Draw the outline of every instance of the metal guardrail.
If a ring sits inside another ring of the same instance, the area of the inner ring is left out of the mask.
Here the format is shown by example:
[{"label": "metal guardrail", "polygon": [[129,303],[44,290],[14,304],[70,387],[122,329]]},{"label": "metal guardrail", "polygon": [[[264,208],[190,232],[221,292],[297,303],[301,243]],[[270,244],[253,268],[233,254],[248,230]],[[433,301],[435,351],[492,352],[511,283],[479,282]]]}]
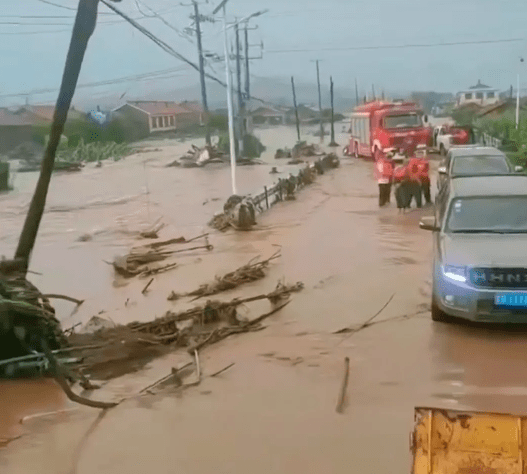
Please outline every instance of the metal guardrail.
[{"label": "metal guardrail", "polygon": [[501,149],[503,145],[503,141],[501,139],[494,137],[489,134],[485,132],[482,132],[476,129],[477,140],[476,140],[478,144],[485,146],[489,146]]}]

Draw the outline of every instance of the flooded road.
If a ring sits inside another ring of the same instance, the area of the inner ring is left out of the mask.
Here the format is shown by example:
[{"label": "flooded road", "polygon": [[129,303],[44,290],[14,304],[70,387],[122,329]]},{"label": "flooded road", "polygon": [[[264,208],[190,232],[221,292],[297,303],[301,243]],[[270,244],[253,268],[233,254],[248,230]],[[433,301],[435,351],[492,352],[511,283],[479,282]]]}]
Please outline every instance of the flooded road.
[{"label": "flooded road", "polygon": [[[413,408],[420,405],[527,413],[527,336],[520,331],[508,332],[435,323],[430,320],[431,235],[418,229],[419,218],[430,211],[425,209],[399,216],[394,206],[379,210],[371,162],[343,159],[341,169],[326,173],[296,198],[261,216],[253,232],[216,234],[210,238],[215,250],[182,258],[180,269],[158,276],[147,298],[139,293],[145,281],[134,281],[123,287],[113,288],[113,276],[106,265],[97,263],[134,242],[134,236],[118,232],[120,215],[128,232],[161,216],[181,235],[199,234],[213,208],[202,204],[209,197],[228,195],[228,171],[166,169],[152,165],[148,170],[150,194],[150,221],[144,195],[136,190],[143,185],[139,178],[144,156],[92,172],[112,172],[121,187],[94,175],[91,199],[103,196],[119,199],[137,192],[138,200],[66,213],[49,212],[33,268],[46,274],[34,282],[47,289],[89,299],[87,308],[67,320],[84,319],[93,311],[106,309],[114,320],[148,319],[166,310],[168,290],[186,291],[259,255],[272,254],[279,245],[283,254],[266,279],[226,296],[249,295],[273,289],[278,279],[305,282],[305,291],[294,295],[292,303],[267,321],[267,330],[225,340],[200,354],[205,376],[202,384],[183,393],[128,400],[99,420],[97,411],[82,409],[57,422],[41,420],[27,426],[27,434],[0,453],[0,469],[6,473],[142,473],[148,470],[157,473],[281,473],[410,472],[409,434],[413,425]],[[351,361],[348,404],[343,415],[334,413],[346,355]],[[352,335],[334,335],[333,331],[363,323],[379,311],[393,295],[392,300],[371,326]],[[267,165],[239,171],[248,179],[269,180]],[[96,235],[92,241],[75,243],[77,236],[98,226],[113,231]],[[66,187],[71,175],[55,180],[49,206],[60,206],[59,181]],[[115,381],[115,390],[129,389],[140,382],[130,376],[124,381]],[[235,366],[217,378],[205,377],[234,361]],[[293,143],[283,136],[261,140],[267,145],[274,139],[280,147]],[[172,361],[158,361],[160,374],[169,372]],[[210,186],[209,196],[198,196],[200,186]],[[72,197],[78,208],[91,198]],[[11,246],[14,236],[9,232],[1,245]],[[20,197],[9,209],[23,208],[24,198]],[[124,309],[126,297],[133,303]],[[70,184],[70,191],[82,189]],[[136,179],[128,167],[136,169]]]}]

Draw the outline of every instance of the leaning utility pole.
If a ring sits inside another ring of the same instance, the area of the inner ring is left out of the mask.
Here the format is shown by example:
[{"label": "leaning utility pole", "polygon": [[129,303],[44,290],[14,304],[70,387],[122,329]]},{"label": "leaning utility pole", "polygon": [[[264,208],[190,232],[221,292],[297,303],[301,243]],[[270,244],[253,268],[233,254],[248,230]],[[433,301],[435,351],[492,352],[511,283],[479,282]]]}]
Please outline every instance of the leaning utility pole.
[{"label": "leaning utility pole", "polygon": [[322,113],[321,94],[320,78],[319,69],[319,60],[316,60],[317,77],[318,91],[318,97],[319,113],[320,135],[320,139],[322,143],[324,140],[324,133],[322,117]]},{"label": "leaning utility pole", "polygon": [[331,75],[330,78],[330,86],[331,108],[331,140],[329,146],[333,147],[337,147],[339,145],[335,141],[334,119],[334,86]]},{"label": "leaning utility pole", "polygon": [[19,240],[15,254],[15,258],[24,261],[24,268],[27,272],[30,257],[34,247],[40,224],[44,212],[51,176],[54,168],[56,151],[59,144],[75,90],[89,40],[95,29],[97,16],[97,9],[99,0],[80,0],[74,24],[59,94],[57,100],[50,132],[50,136],[41,165],[41,170]]},{"label": "leaning utility pole", "polygon": [[298,143],[301,139],[300,134],[300,127],[298,111],[297,103],[296,98],[295,87],[294,80],[293,76],[291,76],[291,80],[293,97],[293,101],[295,112],[296,124]]},{"label": "leaning utility pole", "polygon": [[209,122],[209,112],[207,100],[205,77],[203,52],[199,9],[197,1],[193,1],[194,11],[194,17],[196,24],[196,31],[197,41],[199,60],[200,78],[202,102],[204,112],[205,116],[205,123],[206,145],[211,147],[211,140]]}]

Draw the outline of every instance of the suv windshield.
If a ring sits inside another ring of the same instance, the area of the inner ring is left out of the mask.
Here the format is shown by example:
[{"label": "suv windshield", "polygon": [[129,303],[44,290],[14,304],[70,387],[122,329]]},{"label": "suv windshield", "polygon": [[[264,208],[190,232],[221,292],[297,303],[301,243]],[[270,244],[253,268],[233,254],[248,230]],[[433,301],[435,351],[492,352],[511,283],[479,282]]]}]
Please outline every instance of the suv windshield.
[{"label": "suv windshield", "polygon": [[507,196],[475,198],[458,198],[453,200],[451,205],[446,227],[447,232],[458,233],[475,233],[479,232],[502,233],[527,233],[527,195],[525,196]]},{"label": "suv windshield", "polygon": [[408,114],[406,115],[398,115],[386,116],[384,120],[384,125],[386,129],[399,128],[413,128],[422,126],[421,116],[416,114]]},{"label": "suv windshield", "polygon": [[479,174],[487,174],[502,173],[506,174],[510,172],[509,164],[504,156],[479,155],[477,156],[461,156],[453,158],[452,171],[452,175]]}]

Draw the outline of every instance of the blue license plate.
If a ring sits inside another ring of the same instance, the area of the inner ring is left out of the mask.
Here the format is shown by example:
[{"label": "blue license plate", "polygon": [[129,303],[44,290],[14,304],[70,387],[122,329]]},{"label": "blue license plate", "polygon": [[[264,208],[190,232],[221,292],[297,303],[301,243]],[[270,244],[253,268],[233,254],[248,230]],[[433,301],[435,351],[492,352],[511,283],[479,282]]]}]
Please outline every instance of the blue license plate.
[{"label": "blue license plate", "polygon": [[527,292],[512,292],[508,293],[503,293],[495,296],[494,300],[495,306],[502,307],[527,308]]}]

